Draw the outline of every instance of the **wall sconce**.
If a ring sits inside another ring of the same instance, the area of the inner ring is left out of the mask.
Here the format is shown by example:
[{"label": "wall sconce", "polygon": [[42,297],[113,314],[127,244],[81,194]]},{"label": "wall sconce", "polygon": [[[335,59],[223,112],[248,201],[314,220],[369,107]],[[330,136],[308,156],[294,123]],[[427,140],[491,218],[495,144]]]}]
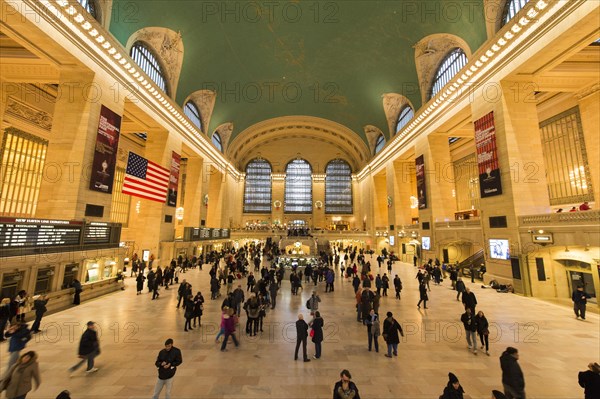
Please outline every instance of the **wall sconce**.
[{"label": "wall sconce", "polygon": [[180,207],[176,209],[175,216],[178,221],[182,221],[184,218],[184,208],[182,207]]},{"label": "wall sconce", "polygon": [[135,208],[137,214],[140,214],[141,210],[141,201],[137,201]]}]

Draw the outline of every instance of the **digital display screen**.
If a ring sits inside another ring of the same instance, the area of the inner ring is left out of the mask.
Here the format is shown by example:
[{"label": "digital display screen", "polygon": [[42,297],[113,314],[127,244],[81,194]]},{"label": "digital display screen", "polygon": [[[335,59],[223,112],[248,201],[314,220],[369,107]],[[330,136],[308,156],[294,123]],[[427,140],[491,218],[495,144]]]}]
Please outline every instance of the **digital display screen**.
[{"label": "digital display screen", "polygon": [[423,236],[422,239],[422,249],[425,250],[430,250],[431,244],[430,237],[427,236]]},{"label": "digital display screen", "polygon": [[106,223],[90,223],[85,226],[84,233],[84,244],[93,244],[110,243],[111,226]]},{"label": "digital display screen", "polygon": [[79,245],[81,230],[82,226],[81,223],[31,219],[0,219],[0,247],[6,249],[57,246],[68,246]]},{"label": "digital display screen", "polygon": [[489,239],[490,251],[490,257],[494,259],[508,260],[510,259],[509,246],[509,241],[504,239]]}]

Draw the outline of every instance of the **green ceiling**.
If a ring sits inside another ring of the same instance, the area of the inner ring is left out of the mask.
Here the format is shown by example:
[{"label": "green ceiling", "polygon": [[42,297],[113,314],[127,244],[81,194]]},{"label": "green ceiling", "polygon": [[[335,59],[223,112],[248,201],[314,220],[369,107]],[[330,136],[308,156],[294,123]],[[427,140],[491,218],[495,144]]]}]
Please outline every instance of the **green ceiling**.
[{"label": "green ceiling", "polygon": [[[486,39],[482,0],[468,1],[426,0],[400,1],[356,0],[328,1],[264,1],[138,0],[115,0],[110,30],[124,46],[133,32],[148,26],[165,27],[182,33],[185,55],[176,100],[180,105],[190,93],[200,89],[216,89],[218,95],[209,132],[224,122],[234,122],[234,136],[257,122],[271,118],[290,115],[307,115],[329,119],[349,127],[364,139],[363,125],[376,125],[387,134],[387,125],[381,99],[383,93],[394,92],[406,95],[417,108],[421,106],[412,46],[424,37],[436,33],[450,33],[462,37],[474,52]],[[259,6],[263,11],[262,15],[257,13]]]}]

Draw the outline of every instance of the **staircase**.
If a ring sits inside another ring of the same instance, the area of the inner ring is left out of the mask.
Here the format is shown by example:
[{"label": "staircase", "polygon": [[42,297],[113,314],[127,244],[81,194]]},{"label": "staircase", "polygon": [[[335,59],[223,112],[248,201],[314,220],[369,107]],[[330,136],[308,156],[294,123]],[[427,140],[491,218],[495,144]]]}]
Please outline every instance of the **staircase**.
[{"label": "staircase", "polygon": [[[482,263],[485,263],[485,257],[483,249],[481,249],[475,253],[459,263],[459,270],[462,269],[463,271],[463,276],[466,268],[468,270],[471,265],[475,266],[476,270],[477,271]],[[477,272],[476,275],[477,277]]]}]

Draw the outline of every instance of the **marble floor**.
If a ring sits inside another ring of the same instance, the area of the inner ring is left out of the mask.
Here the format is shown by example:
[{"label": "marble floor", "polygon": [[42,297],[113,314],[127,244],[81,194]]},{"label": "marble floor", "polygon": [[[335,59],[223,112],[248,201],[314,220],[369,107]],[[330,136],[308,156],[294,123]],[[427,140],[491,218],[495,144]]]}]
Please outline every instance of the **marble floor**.
[{"label": "marble floor", "polygon": [[[400,302],[392,295],[382,299],[380,314],[391,310],[406,332],[397,358],[389,359],[381,353],[367,352],[367,328],[356,322],[353,289],[349,282],[336,279],[334,293],[324,293],[324,282],[316,288],[322,299],[320,310],[325,321],[325,338],[322,358],[308,363],[293,360],[295,341],[294,323],[300,311],[310,318],[304,305],[311,291],[307,288],[298,296],[290,296],[289,282],[285,281],[279,295],[277,309],[269,312],[265,320],[264,333],[257,338],[240,335],[241,347],[222,353],[213,341],[219,324],[220,301],[206,301],[201,328],[187,333],[183,331],[183,311],[176,309],[176,289],[163,290],[159,300],[152,302],[150,293],[136,296],[134,279],[126,280],[127,289],[44,318],[42,325],[43,333],[37,335],[26,347],[39,353],[42,382],[40,389],[31,393],[28,398],[53,398],[64,389],[70,389],[73,398],[151,398],[157,373],[153,363],[166,338],[172,337],[182,352],[184,362],[178,369],[173,388],[173,398],[329,398],[343,368],[350,370],[363,398],[438,398],[446,384],[449,370],[457,375],[468,397],[475,399],[490,399],[492,389],[501,389],[501,373],[498,357],[507,346],[517,346],[525,377],[527,398],[583,398],[583,390],[577,385],[577,372],[600,358],[598,315],[590,313],[586,321],[576,320],[571,308],[511,294],[501,294],[468,282],[478,299],[478,310],[483,310],[491,324],[491,357],[480,352],[476,357],[467,350],[464,333],[459,319],[463,310],[447,280],[440,286],[431,286],[429,310],[417,309],[418,290],[413,265],[395,263],[394,270],[403,280],[404,289]],[[77,361],[76,354],[79,339],[88,319],[97,322],[101,330],[101,354],[97,359],[98,372],[89,376],[81,371],[70,379],[66,369]],[[190,270],[183,276],[193,284],[194,292],[200,290],[209,298],[208,266],[202,271]],[[7,361],[7,343],[0,345],[0,367],[3,372]],[[313,344],[309,342],[309,354],[315,353]]]}]

